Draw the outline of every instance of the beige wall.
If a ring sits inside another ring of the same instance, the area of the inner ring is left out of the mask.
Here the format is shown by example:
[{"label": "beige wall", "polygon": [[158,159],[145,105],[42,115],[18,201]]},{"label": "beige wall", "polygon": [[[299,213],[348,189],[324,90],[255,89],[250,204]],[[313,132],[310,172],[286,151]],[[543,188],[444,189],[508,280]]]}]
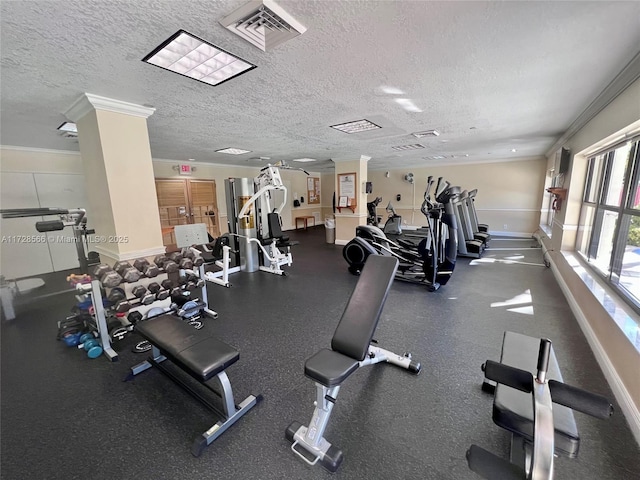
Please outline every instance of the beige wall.
[{"label": "beige wall", "polygon": [[50,173],[59,173],[80,174],[84,174],[82,162],[79,152],[46,150],[42,149],[15,147],[5,146],[0,146],[0,172]]},{"label": "beige wall", "polygon": [[[155,159],[153,163],[154,178],[186,178],[215,180],[216,186],[218,212],[221,219],[220,224],[220,230],[222,234],[228,231],[225,191],[225,178],[252,178],[258,176],[260,172],[260,167],[214,165],[196,162],[187,162],[197,168],[190,176],[183,176],[173,169],[173,165],[180,165],[179,161]],[[321,212],[320,205],[308,206],[306,195],[306,182],[307,176],[303,171],[280,169],[282,181],[289,184],[288,198],[287,203],[292,206],[294,193],[298,193],[298,196],[305,196],[305,202],[301,207],[292,208],[291,217],[289,223],[295,225],[294,218],[298,215],[311,215],[314,211]],[[309,172],[311,176],[320,177],[318,173]]]},{"label": "beige wall", "polygon": [[[308,170],[310,175],[308,176],[303,172],[299,170],[290,170],[284,169],[279,171],[284,182],[289,184],[288,201],[292,206],[296,193],[298,201],[302,197],[304,197],[304,203],[301,203],[300,207],[292,207],[291,214],[291,224],[295,229],[295,217],[300,216],[313,216],[317,212],[319,219],[319,223],[323,221],[322,210],[323,197],[322,188],[322,178],[320,174],[316,172],[312,172]],[[316,204],[310,205],[307,193],[307,178],[312,177],[320,178],[321,184],[321,193],[320,204]],[[312,225],[311,221],[308,225]]]},{"label": "beige wall", "polygon": [[332,171],[332,173],[323,173],[321,176],[321,202],[322,220],[329,216],[333,216],[333,197],[335,190],[335,175]]},{"label": "beige wall", "polygon": [[[370,171],[367,179],[373,183],[373,193],[368,196],[368,202],[381,195],[383,200],[378,207],[377,214],[386,219],[385,208],[390,200],[399,215],[403,216],[403,223],[410,225],[425,225],[426,220],[420,211],[428,176],[432,176],[436,179],[441,176],[453,185],[458,185],[467,190],[478,189],[475,203],[480,223],[488,223],[491,232],[524,235],[530,235],[539,228],[540,206],[542,202],[547,172],[547,160],[542,157],[495,163],[471,164],[446,166],[442,165],[418,168],[390,170],[388,179],[385,171]],[[409,171],[414,174],[414,184],[405,181],[404,177]],[[396,200],[396,194],[401,194],[401,201]]]}]

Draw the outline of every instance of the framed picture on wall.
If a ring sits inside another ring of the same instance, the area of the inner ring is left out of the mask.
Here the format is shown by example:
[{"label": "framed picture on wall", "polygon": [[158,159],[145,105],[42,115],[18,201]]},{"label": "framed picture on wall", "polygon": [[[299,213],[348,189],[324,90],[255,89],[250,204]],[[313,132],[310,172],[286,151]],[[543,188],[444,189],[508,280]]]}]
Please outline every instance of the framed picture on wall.
[{"label": "framed picture on wall", "polygon": [[[349,208],[354,212],[357,205],[357,176],[355,172],[352,173],[338,174],[338,197],[340,198],[340,202],[337,208]],[[346,204],[342,206],[342,198],[346,197]]]},{"label": "framed picture on wall", "polygon": [[321,204],[320,197],[320,178],[316,177],[307,177],[307,196],[309,204]]}]

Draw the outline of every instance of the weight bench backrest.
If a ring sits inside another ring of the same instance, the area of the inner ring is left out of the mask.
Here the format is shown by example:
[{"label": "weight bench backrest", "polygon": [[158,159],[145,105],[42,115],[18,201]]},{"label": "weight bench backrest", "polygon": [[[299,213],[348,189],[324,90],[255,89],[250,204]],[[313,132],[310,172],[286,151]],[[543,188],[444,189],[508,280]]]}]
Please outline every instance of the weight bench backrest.
[{"label": "weight bench backrest", "polygon": [[283,237],[283,233],[281,227],[279,214],[275,213],[268,213],[267,218],[269,233],[269,238],[274,238],[278,239]]},{"label": "weight bench backrest", "polygon": [[332,350],[361,361],[365,358],[397,269],[398,261],[395,257],[376,255],[370,255],[367,259],[359,279],[336,329],[331,344]]},{"label": "weight bench backrest", "polygon": [[218,237],[215,241],[212,250],[212,254],[215,259],[223,259],[223,246],[229,246],[230,243],[228,234],[225,234]]}]

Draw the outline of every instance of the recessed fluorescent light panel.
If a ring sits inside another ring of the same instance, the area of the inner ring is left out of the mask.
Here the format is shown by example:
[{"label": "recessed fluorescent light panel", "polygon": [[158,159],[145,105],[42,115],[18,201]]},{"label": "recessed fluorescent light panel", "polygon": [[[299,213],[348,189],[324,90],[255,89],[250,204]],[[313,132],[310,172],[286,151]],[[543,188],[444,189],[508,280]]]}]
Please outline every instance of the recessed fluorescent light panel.
[{"label": "recessed fluorescent light panel", "polygon": [[183,30],[179,30],[145,57],[142,61],[214,86],[255,68],[256,66],[213,45]]},{"label": "recessed fluorescent light panel", "polygon": [[364,119],[356,121],[333,125],[330,127],[349,134],[358,133],[370,130],[374,130],[382,127]]},{"label": "recessed fluorescent light panel", "polygon": [[239,155],[247,153],[249,153],[252,151],[235,148],[224,148],[226,149],[216,150],[216,152],[221,153],[223,153],[235,155]]},{"label": "recessed fluorescent light panel", "polygon": [[417,138],[431,137],[435,137],[440,135],[440,133],[436,130],[425,130],[427,131],[417,132],[413,133],[412,135]]},{"label": "recessed fluorescent light panel", "polygon": [[69,122],[63,122],[58,128],[57,126],[57,130],[64,132],[68,132],[77,133],[77,126],[75,123]]},{"label": "recessed fluorescent light panel", "polygon": [[425,159],[434,160],[445,159],[445,156],[439,155],[434,155],[436,156],[425,157]]},{"label": "recessed fluorescent light panel", "polygon": [[408,150],[412,150],[425,148],[424,145],[418,144],[413,144],[409,145],[397,146],[391,147],[392,149],[401,151]]},{"label": "recessed fluorescent light panel", "polygon": [[317,159],[307,158],[301,158],[297,159],[293,159],[294,162],[304,163],[315,162],[316,160]]}]

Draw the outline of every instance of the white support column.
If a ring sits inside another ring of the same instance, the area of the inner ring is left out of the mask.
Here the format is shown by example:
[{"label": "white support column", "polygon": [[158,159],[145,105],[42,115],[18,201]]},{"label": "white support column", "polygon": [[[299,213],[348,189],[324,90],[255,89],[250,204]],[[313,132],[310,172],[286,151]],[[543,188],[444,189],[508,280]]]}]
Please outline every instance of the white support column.
[{"label": "white support column", "polygon": [[64,113],[66,117],[77,124],[80,150],[85,172],[86,191],[92,214],[92,224],[96,230],[96,243],[93,247],[107,263],[164,253],[151,154],[146,120],[156,109],[85,93]]}]

